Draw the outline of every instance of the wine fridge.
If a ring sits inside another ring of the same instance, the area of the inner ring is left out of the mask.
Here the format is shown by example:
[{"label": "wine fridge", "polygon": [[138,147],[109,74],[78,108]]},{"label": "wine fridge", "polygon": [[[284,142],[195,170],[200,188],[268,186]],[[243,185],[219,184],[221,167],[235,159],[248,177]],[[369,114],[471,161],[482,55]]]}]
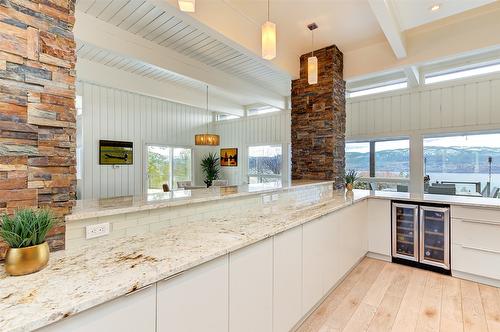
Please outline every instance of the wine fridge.
[{"label": "wine fridge", "polygon": [[392,252],[393,262],[403,263],[414,266],[427,268],[435,271],[447,273],[450,269],[450,221],[449,206],[416,204],[404,202],[392,202]]}]

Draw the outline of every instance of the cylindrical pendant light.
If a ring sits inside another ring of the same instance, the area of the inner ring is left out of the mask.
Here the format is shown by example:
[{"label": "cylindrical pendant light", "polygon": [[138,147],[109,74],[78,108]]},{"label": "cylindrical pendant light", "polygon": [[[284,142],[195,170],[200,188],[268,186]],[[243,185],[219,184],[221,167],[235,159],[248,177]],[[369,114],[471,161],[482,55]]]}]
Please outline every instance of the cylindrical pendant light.
[{"label": "cylindrical pendant light", "polygon": [[276,56],[276,25],[269,20],[269,0],[268,0],[267,5],[267,22],[263,23],[261,28],[262,40],[262,57],[267,60],[273,60]]},{"label": "cylindrical pendant light", "polygon": [[314,30],[318,28],[317,23],[313,23],[308,25],[308,27],[312,34],[312,52],[311,57],[308,58],[308,82],[310,85],[319,83],[318,82],[318,60],[316,56],[314,56]]},{"label": "cylindrical pendant light", "polygon": [[[196,134],[195,137],[195,145],[216,146],[220,145],[220,136],[215,134],[209,134],[208,131],[209,121],[207,121],[207,132],[203,134]],[[211,115],[210,114],[208,100],[208,86],[207,84],[206,91],[206,100],[207,114]]]}]

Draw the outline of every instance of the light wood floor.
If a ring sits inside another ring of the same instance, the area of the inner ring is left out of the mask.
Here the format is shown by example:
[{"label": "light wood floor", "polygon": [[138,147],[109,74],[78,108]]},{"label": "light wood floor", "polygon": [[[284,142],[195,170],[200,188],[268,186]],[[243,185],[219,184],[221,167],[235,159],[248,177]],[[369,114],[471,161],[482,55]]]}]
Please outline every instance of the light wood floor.
[{"label": "light wood floor", "polygon": [[329,296],[323,303],[297,330],[301,332],[318,331],[442,331],[479,331],[500,332],[500,288],[493,287],[413,268],[372,259],[366,257]]}]

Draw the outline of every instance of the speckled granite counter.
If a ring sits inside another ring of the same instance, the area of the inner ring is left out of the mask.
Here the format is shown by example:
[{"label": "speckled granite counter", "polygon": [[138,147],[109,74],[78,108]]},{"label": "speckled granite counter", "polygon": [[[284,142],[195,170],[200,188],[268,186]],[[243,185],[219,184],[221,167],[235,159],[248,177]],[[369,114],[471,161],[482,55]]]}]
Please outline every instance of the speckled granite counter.
[{"label": "speckled granite counter", "polygon": [[119,214],[135,212],[200,203],[233,198],[243,197],[271,192],[280,192],[325,184],[331,184],[333,181],[321,181],[295,180],[291,183],[267,183],[222,187],[214,187],[206,189],[182,190],[138,196],[131,196],[101,199],[97,200],[79,200],[73,210],[72,214],[66,216],[66,221],[80,220],[90,218],[109,216]]},{"label": "speckled granite counter", "polygon": [[419,197],[401,193],[373,192],[359,190],[350,195],[337,194],[319,203],[304,207],[300,207],[293,204],[282,204],[272,205],[243,215],[237,211],[229,212],[226,216],[197,221],[174,223],[157,232],[125,237],[111,241],[106,239],[94,243],[85,247],[53,253],[47,268],[39,273],[20,277],[10,277],[4,274],[4,267],[0,265],[0,331],[29,331],[49,324],[163,279],[175,274],[239,249],[332,212],[362,201],[368,198],[411,200],[417,201],[493,208],[500,208],[500,201],[465,197],[429,195]]},{"label": "speckled granite counter", "polygon": [[484,208],[496,208],[500,209],[500,199],[468,196],[437,195],[435,194],[419,194],[383,191],[376,191],[374,192],[370,192],[370,197],[372,198],[396,200],[412,201],[426,203],[443,204]]},{"label": "speckled granite counter", "polygon": [[160,231],[136,236],[132,236],[110,241],[106,239],[78,249],[56,252],[52,254],[47,268],[35,274],[19,277],[6,276],[2,265],[0,268],[0,331],[29,331],[46,325],[94,306],[105,302],[180,272],[317,218],[331,212],[353,204],[369,196],[369,192],[359,192],[348,198],[344,195],[334,196],[320,203],[303,208],[292,205],[273,205],[241,216],[237,211],[230,213],[225,217],[193,222],[173,223]]}]

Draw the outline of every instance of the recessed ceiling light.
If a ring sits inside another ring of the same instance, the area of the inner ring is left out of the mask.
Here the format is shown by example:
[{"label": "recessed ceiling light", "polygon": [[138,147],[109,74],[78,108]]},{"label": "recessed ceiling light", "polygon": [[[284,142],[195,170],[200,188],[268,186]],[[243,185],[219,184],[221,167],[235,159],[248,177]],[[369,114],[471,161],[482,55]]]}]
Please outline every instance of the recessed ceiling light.
[{"label": "recessed ceiling light", "polygon": [[440,4],[435,4],[431,6],[430,9],[430,10],[434,12],[435,11],[439,10],[441,6]]},{"label": "recessed ceiling light", "polygon": [[195,12],[195,0],[178,0],[179,9],[184,12]]}]

